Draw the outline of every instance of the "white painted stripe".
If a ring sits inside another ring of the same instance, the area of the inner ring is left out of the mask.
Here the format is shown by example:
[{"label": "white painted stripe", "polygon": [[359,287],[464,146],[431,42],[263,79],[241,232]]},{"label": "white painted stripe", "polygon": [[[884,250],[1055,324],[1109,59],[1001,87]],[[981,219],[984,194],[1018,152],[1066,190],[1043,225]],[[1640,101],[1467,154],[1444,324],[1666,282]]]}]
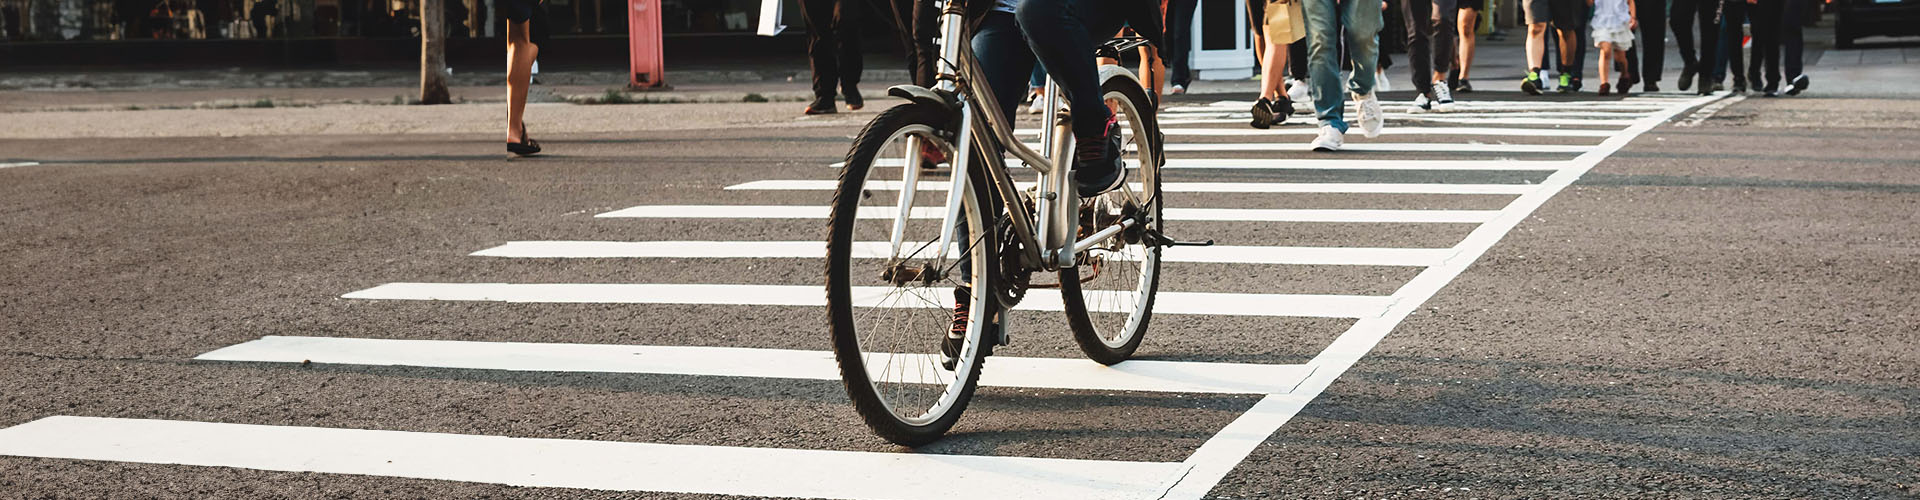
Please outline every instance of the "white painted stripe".
[{"label": "white painted stripe", "polygon": [[[1381,135],[1454,135],[1479,136],[1558,137],[1608,137],[1617,132],[1610,130],[1476,127],[1385,127]],[[1259,130],[1251,127],[1217,128],[1163,128],[1161,132],[1170,137],[1213,137],[1295,135],[1314,135],[1318,133],[1317,128],[1305,127],[1281,127]],[[1016,135],[1027,136],[1038,136],[1039,130],[1021,130]]]},{"label": "white painted stripe", "polygon": [[[793,258],[816,259],[825,258],[826,245],[819,241],[661,241],[639,242],[601,241],[516,241],[472,253],[473,256],[513,258]],[[1169,262],[1244,263],[1253,264],[1422,266],[1436,265],[1455,253],[1452,249],[1234,246],[1215,246],[1203,247],[1173,247],[1162,252],[1162,260]],[[891,252],[888,242],[855,242],[852,247],[856,258],[884,258]]]},{"label": "white painted stripe", "polygon": [[[391,283],[341,296],[350,299],[483,301],[527,303],[591,303],[737,305],[824,307],[826,291],[822,286],[677,284],[589,284],[567,283],[545,284],[468,283]],[[1201,292],[1157,292],[1155,314],[1200,314],[1246,316],[1279,316],[1351,318],[1375,316],[1390,304],[1386,297],[1337,295],[1202,293]],[[950,307],[951,294],[943,289],[922,289],[922,293],[897,294],[897,287],[854,287],[852,299],[857,307]],[[1058,311],[1062,308],[1058,290],[1032,289],[1017,308],[1021,310]],[[1113,300],[1114,307],[1132,307],[1123,300]]]},{"label": "white painted stripe", "polygon": [[[1382,183],[1311,183],[1169,182],[1161,184],[1162,191],[1172,193],[1352,193],[1375,194],[1522,194],[1538,188],[1529,184],[1404,184]],[[723,190],[824,191],[836,190],[840,182],[833,180],[761,180],[729,186]],[[900,181],[869,181],[867,189],[883,191],[897,191],[901,185]],[[951,188],[948,182],[923,181],[916,184],[920,191],[945,191]],[[1029,188],[1033,183],[1017,183],[1021,189]],[[1140,189],[1140,184],[1134,184],[1135,190]]]},{"label": "white painted stripe", "polygon": [[[1576,123],[1586,119],[1634,119],[1647,116],[1643,113],[1631,112],[1585,111],[1493,111],[1481,113],[1465,112],[1442,113],[1436,112],[1412,113],[1409,108],[1393,107],[1385,107],[1383,116],[1388,119],[1422,118],[1434,115],[1465,118],[1497,118],[1506,117],[1549,118]],[[1250,120],[1252,114],[1242,111],[1229,112],[1213,111],[1209,112],[1163,113],[1157,117],[1163,120],[1174,120],[1208,118],[1229,118]],[[1299,118],[1312,118],[1312,114],[1299,114]]]},{"label": "white painted stripe", "polygon": [[[1395,116],[1388,116],[1388,121],[1415,121],[1494,125],[1590,126],[1631,126],[1636,120],[1534,118],[1526,117],[1509,117],[1489,118],[1450,116],[1446,114],[1430,113],[1426,114]],[[1195,118],[1193,119],[1160,119],[1160,125],[1231,124],[1245,125],[1248,119],[1228,118]],[[1301,126],[1311,126],[1313,122],[1312,117],[1302,117]]]},{"label": "white painted stripe", "polygon": [[1200,500],[1242,461],[1372,349],[1401,322],[1465,270],[1533,212],[1605,158],[1627,145],[1636,137],[1689,108],[1715,101],[1723,94],[1682,101],[1663,112],[1637,121],[1632,127],[1576,159],[1577,166],[1549,175],[1541,190],[1521,196],[1512,203],[1500,218],[1478,227],[1456,247],[1462,251],[1442,265],[1427,268],[1394,293],[1396,301],[1385,315],[1358,320],[1309,363],[1318,368],[1300,388],[1288,395],[1268,396],[1200,447],[1185,463],[1189,468],[1169,485],[1165,500]]},{"label": "white painted stripe", "polygon": [[[1187,221],[1274,222],[1363,222],[1398,223],[1478,223],[1496,216],[1499,210],[1394,210],[1372,209],[1248,209],[1166,208],[1163,213],[1168,220]],[[824,206],[718,205],[653,205],[627,208],[596,215],[601,218],[657,218],[680,219],[722,218],[767,219],[827,219],[832,208]],[[913,207],[910,217],[914,219],[939,219],[945,216],[945,207]],[[860,218],[869,220],[892,219],[887,210],[872,210],[859,212]]]},{"label": "white painted stripe", "polygon": [[[1354,158],[1346,159],[1324,158],[1280,159],[1272,158],[1247,158],[1243,159],[1169,159],[1163,169],[1263,169],[1348,170],[1430,170],[1515,171],[1540,171],[1557,170],[1569,165],[1568,160],[1393,160]],[[905,164],[902,159],[882,159],[874,163],[876,167],[898,168]],[[1008,158],[1010,166],[1025,166],[1019,160]],[[830,168],[842,168],[845,162],[829,164]],[[1137,168],[1137,162],[1129,161],[1130,168]],[[1347,144],[1349,149],[1356,144]]]},{"label": "white painted stripe", "polygon": [[[1456,100],[1456,109],[1536,109],[1543,110],[1566,109],[1663,109],[1672,104],[1672,100],[1639,100],[1631,99],[1615,101],[1548,101],[1476,100]],[[1222,109],[1236,111],[1249,109],[1254,101],[1229,100],[1209,103],[1205,105],[1193,105],[1173,106],[1164,109],[1171,112],[1190,111],[1218,111]],[[1311,105],[1307,103],[1295,103],[1298,108],[1309,109]],[[1354,107],[1355,103],[1350,100],[1346,102],[1349,108]]]},{"label": "white painted stripe", "polygon": [[90,417],[54,416],[0,430],[0,455],[202,466],[460,481],[518,486],[780,497],[946,499],[1154,498],[1180,464],[1167,463],[733,447],[527,438],[457,434]]},{"label": "white painted stripe", "polygon": [[[1447,152],[1496,153],[1580,153],[1591,150],[1593,146],[1577,145],[1487,143],[1383,143],[1351,142],[1341,147],[1342,151],[1373,152]],[[1312,151],[1312,144],[1301,143],[1174,143],[1165,145],[1166,151],[1177,152],[1260,151],[1280,151],[1295,152]]]},{"label": "white painted stripe", "polygon": [[[269,336],[199,355],[196,360],[246,362],[298,363],[309,361],[317,363],[518,371],[624,373],[820,380],[840,380],[840,373],[831,351],[688,346],[646,346]],[[1244,394],[1285,393],[1312,372],[1306,365],[1287,365],[1136,360],[1109,366],[1081,358],[1027,358],[995,355],[989,360],[992,370],[982,371],[981,386],[1074,390]]]},{"label": "white painted stripe", "polygon": [[37,162],[18,162],[16,163],[0,163],[0,169],[20,167],[27,167],[41,165]]}]

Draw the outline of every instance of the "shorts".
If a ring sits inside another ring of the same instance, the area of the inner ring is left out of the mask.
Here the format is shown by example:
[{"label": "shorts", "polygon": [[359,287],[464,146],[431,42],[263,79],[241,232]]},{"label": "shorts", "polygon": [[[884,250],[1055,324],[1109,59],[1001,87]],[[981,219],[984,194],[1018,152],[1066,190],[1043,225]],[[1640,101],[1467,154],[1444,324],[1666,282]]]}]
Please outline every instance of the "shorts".
[{"label": "shorts", "polygon": [[1267,44],[1274,45],[1290,44],[1305,37],[1306,30],[1301,0],[1266,0],[1262,25]]},{"label": "shorts", "polygon": [[1572,30],[1576,32],[1585,31],[1591,16],[1591,9],[1586,0],[1550,0],[1551,21],[1556,30]]},{"label": "shorts", "polygon": [[1624,25],[1609,28],[1593,27],[1591,35],[1596,48],[1603,42],[1613,43],[1615,50],[1631,50],[1634,45],[1634,36],[1632,30]]},{"label": "shorts", "polygon": [[1527,24],[1543,24],[1551,22],[1549,4],[1549,0],[1522,0],[1525,20]]},{"label": "shorts", "polygon": [[1462,0],[1457,4],[1457,9],[1462,10],[1473,10],[1481,12],[1491,12],[1491,0]]},{"label": "shorts", "polygon": [[496,9],[500,16],[511,22],[527,22],[529,29],[529,41],[536,45],[543,45],[550,37],[544,3],[539,0],[496,0]]}]

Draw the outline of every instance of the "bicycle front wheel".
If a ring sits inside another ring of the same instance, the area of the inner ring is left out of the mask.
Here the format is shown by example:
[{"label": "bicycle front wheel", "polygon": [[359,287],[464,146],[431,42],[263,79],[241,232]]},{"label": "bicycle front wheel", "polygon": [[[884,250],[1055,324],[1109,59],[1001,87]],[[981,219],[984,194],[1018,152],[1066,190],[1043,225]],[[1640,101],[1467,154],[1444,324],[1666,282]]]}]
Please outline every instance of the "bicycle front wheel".
[{"label": "bicycle front wheel", "polygon": [[1101,86],[1108,107],[1113,110],[1125,133],[1123,149],[1129,164],[1137,167],[1131,177],[1138,180],[1138,187],[1130,186],[1087,201],[1092,207],[1083,207],[1083,228],[1091,232],[1131,217],[1137,225],[1097,242],[1076,257],[1077,266],[1059,270],[1064,307],[1077,344],[1090,359],[1111,365],[1128,359],[1140,346],[1151,318],[1159,278],[1161,251],[1146,235],[1162,232],[1159,143],[1159,131],[1153,105],[1136,79],[1110,75]]},{"label": "bicycle front wheel", "polygon": [[[937,440],[958,421],[976,387],[983,361],[985,333],[994,309],[989,279],[994,254],[993,220],[982,212],[988,204],[987,190],[971,183],[957,194],[959,215],[953,227],[946,224],[952,175],[969,175],[950,166],[954,150],[940,129],[950,123],[945,109],[921,104],[906,104],[882,112],[856,139],[845,164],[831,214],[826,281],[832,341],[844,384],[857,412],[876,434],[899,445],[916,446]],[[960,332],[957,340],[949,340],[950,332]]]}]

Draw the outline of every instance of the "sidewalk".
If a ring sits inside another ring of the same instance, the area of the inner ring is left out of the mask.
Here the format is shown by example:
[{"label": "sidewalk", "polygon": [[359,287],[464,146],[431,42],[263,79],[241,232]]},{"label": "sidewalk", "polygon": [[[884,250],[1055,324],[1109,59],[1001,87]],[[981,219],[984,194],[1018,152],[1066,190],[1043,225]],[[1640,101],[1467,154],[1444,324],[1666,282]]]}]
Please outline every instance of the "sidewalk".
[{"label": "sidewalk", "polygon": [[[404,104],[417,97],[417,68],[251,71],[235,70],[0,74],[0,112],[250,108]],[[666,74],[671,90],[626,92],[624,68],[591,68],[541,73],[529,102],[591,104],[766,102],[802,102],[812,99],[808,84],[809,72],[804,58],[745,58],[676,67],[670,63]],[[1867,44],[1860,50],[1828,51],[1832,36],[1828,27],[1806,30],[1808,74],[1814,78],[1814,92],[1824,95],[1908,96],[1920,93],[1910,82],[1920,81],[1920,47],[1911,42]],[[1508,91],[1523,73],[1521,39],[1510,32],[1504,41],[1480,43],[1471,76],[1477,88]],[[454,67],[451,90],[456,103],[496,103],[505,101],[504,76],[493,68]],[[862,89],[869,99],[883,98],[885,87],[908,81],[904,63],[889,54],[871,54],[866,62]],[[1190,93],[1240,93],[1257,91],[1256,79],[1196,81]],[[1674,91],[1682,63],[1669,39],[1663,90]],[[1410,87],[1402,53],[1388,71],[1393,89]]]}]

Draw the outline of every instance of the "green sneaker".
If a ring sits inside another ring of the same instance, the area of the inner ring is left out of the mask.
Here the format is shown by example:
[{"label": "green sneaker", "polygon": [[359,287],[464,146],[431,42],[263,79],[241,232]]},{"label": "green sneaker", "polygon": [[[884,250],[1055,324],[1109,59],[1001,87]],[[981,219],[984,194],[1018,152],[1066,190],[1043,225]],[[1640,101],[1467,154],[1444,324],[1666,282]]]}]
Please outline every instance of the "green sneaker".
[{"label": "green sneaker", "polygon": [[1526,75],[1521,84],[1521,90],[1530,95],[1541,95],[1543,90],[1539,76],[1538,71],[1529,71]]},{"label": "green sneaker", "polygon": [[1563,73],[1558,76],[1558,84],[1556,90],[1562,93],[1568,93],[1574,91],[1571,74]]}]

